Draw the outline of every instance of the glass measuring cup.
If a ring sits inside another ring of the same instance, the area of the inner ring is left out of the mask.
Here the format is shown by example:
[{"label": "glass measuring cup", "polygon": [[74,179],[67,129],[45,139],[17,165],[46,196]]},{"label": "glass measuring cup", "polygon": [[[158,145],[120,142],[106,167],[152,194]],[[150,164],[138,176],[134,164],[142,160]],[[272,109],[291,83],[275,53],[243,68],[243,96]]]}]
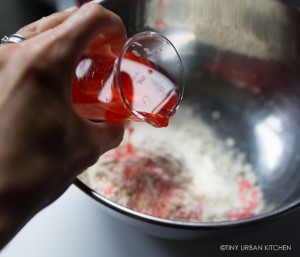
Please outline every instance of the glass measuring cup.
[{"label": "glass measuring cup", "polygon": [[77,67],[72,89],[72,97],[75,108],[80,115],[88,119],[123,120],[127,120],[144,121],[155,127],[164,127],[168,125],[169,119],[173,116],[177,109],[182,98],[184,87],[184,78],[182,62],[176,50],[170,41],[160,34],[153,32],[143,32],[135,35],[126,42],[119,56],[115,56],[111,51],[97,51],[90,50],[81,59]]}]

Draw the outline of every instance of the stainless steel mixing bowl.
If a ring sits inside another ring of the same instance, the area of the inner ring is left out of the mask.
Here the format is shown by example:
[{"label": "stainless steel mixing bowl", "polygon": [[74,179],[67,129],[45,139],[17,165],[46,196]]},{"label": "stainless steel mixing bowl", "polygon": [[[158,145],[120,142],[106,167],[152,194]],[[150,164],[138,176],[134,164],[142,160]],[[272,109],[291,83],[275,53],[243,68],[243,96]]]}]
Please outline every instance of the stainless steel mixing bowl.
[{"label": "stainless steel mixing bowl", "polygon": [[[199,115],[209,123],[220,138],[233,137],[240,150],[246,153],[248,160],[253,166],[258,177],[258,182],[263,191],[266,207],[260,215],[243,220],[207,223],[203,222],[186,222],[161,219],[142,214],[117,205],[94,192],[78,180],[76,184],[113,215],[145,232],[158,236],[170,238],[184,238],[222,235],[240,232],[243,233],[298,207],[300,200],[300,10],[295,1],[259,0],[110,0],[102,1],[103,5],[120,15],[126,25],[129,36],[141,31],[149,30],[158,31],[170,39],[177,49],[183,61],[186,81],[186,88],[183,102],[193,103],[197,107]],[[223,115],[217,122],[212,122],[211,113],[218,109]]]}]

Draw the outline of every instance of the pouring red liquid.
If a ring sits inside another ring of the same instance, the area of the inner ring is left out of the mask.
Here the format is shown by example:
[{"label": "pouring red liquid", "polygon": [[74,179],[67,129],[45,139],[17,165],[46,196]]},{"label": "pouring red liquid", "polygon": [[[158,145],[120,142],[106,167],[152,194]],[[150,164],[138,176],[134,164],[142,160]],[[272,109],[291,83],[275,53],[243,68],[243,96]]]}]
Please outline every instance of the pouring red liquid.
[{"label": "pouring red liquid", "polygon": [[[75,108],[80,115],[89,119],[103,119],[112,121],[125,120],[144,121],[155,127],[166,127],[170,119],[175,113],[182,96],[179,86],[174,82],[172,76],[163,70],[154,62],[147,59],[140,55],[137,50],[130,51],[126,50],[121,57],[117,57],[110,52],[102,53],[95,53],[91,52],[82,57],[77,67],[72,89],[72,97]],[[137,49],[140,51],[145,51],[142,49]],[[133,44],[135,48],[138,46]]]}]

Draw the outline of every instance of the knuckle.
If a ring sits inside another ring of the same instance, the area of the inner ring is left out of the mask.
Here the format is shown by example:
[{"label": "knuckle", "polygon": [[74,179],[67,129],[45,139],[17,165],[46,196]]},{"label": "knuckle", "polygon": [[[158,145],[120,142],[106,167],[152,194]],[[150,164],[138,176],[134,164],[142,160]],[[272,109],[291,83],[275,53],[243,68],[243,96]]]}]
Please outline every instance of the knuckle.
[{"label": "knuckle", "polygon": [[18,29],[17,34],[21,34],[22,36],[27,37],[31,36],[33,34],[37,34],[39,31],[39,27],[37,22],[33,22],[35,23],[32,23],[23,27],[19,30]]}]

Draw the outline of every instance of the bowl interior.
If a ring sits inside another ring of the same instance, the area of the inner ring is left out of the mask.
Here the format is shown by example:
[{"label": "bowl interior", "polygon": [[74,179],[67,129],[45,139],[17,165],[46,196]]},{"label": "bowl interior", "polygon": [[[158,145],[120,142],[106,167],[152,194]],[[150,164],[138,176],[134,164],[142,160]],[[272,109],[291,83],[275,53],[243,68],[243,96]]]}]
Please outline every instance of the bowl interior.
[{"label": "bowl interior", "polygon": [[[298,8],[282,1],[270,0],[254,1],[248,0],[229,2],[218,0],[207,1],[203,0],[167,0],[163,1],[147,0],[134,0],[130,1],[112,0],[103,1],[103,5],[120,15],[125,23],[129,36],[144,30],[153,30],[161,33],[171,40],[177,49],[182,59],[184,65],[186,84],[183,103],[192,104],[201,118],[209,124],[219,138],[224,139],[229,137],[234,139],[239,149],[246,154],[247,160],[253,167],[264,195],[265,206],[262,213],[284,208],[300,200],[300,71],[300,19]],[[215,110],[222,114],[218,120],[212,119],[212,114]]]}]

